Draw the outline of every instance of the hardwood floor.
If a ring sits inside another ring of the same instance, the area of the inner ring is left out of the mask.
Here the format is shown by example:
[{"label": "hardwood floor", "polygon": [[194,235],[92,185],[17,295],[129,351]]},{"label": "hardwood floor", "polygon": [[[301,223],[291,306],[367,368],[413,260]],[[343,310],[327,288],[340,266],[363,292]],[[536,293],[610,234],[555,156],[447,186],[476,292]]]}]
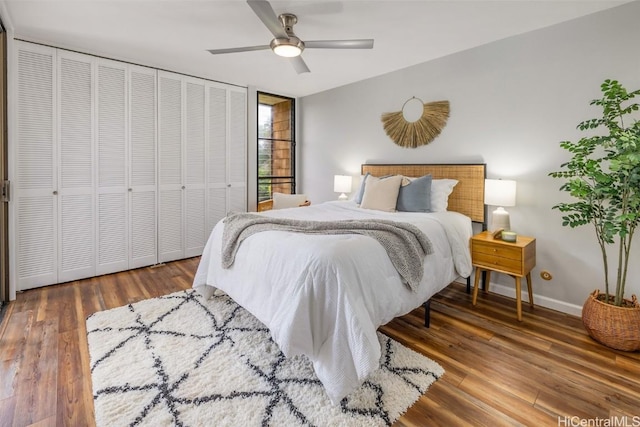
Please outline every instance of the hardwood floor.
[{"label": "hardwood floor", "polygon": [[[597,344],[587,336],[578,318],[541,308],[531,309],[523,303],[523,322],[516,322],[515,301],[498,295],[481,293],[477,307],[471,306],[471,295],[466,294],[463,285],[453,284],[432,299],[431,329],[422,327],[423,308],[395,320],[381,328],[384,333],[441,364],[446,372],[395,425],[399,426],[520,425],[543,426],[570,426],[582,421],[627,416],[628,425],[640,425],[640,354],[614,351]],[[22,292],[10,306],[0,327],[0,426],[94,426],[89,359],[84,318],[95,312],[189,288],[199,259],[193,258],[154,268],[146,268]]]}]

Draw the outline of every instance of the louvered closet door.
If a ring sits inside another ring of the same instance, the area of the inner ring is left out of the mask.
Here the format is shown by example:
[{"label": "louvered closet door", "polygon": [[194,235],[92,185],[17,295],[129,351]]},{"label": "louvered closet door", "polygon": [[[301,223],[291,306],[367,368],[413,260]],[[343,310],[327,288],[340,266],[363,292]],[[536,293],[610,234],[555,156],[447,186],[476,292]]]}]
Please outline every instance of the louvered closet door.
[{"label": "louvered closet door", "polygon": [[185,239],[185,257],[189,257],[201,255],[207,238],[206,198],[206,179],[205,172],[206,168],[205,143],[205,81],[196,79],[186,79],[185,84],[185,113],[184,144],[184,180],[185,186],[184,195],[185,229],[184,233]]},{"label": "louvered closet door", "polygon": [[246,169],[247,159],[246,149],[247,143],[246,128],[247,124],[246,119],[246,90],[233,88],[229,90],[229,130],[228,157],[229,211],[243,212],[246,211],[247,200],[246,195],[247,187],[246,183],[247,177],[247,173]]},{"label": "louvered closet door", "polygon": [[130,174],[129,180],[130,232],[130,255],[129,268],[136,268],[155,264],[157,260],[157,231],[156,146],[156,108],[157,104],[156,91],[156,71],[147,68],[130,66],[129,70],[130,118],[129,128],[130,134],[129,142]]},{"label": "louvered closet door", "polygon": [[17,92],[15,160],[13,218],[15,226],[15,242],[11,258],[14,267],[12,277],[15,281],[17,291],[50,284],[57,283],[57,196],[53,194],[56,190],[55,107],[55,49],[25,43],[15,42],[17,62]]},{"label": "louvered closet door", "polygon": [[183,222],[183,198],[182,169],[183,159],[182,142],[182,98],[182,78],[165,72],[158,72],[159,92],[159,133],[158,137],[159,163],[159,198],[158,202],[159,222],[158,232],[159,242],[159,262],[165,262],[183,258],[184,251]]},{"label": "louvered closet door", "polygon": [[208,220],[207,234],[210,234],[217,222],[224,218],[227,213],[227,107],[227,88],[210,82],[207,87],[208,93],[208,136],[207,140],[208,178],[207,220]]},{"label": "louvered closet door", "polygon": [[94,170],[93,133],[93,80],[92,65],[90,57],[59,51],[58,56],[58,123],[59,127],[58,146],[59,167],[58,176],[58,210],[59,214],[58,247],[59,254],[58,273],[58,282],[65,282],[95,275],[95,238],[94,185],[93,174]]},{"label": "louvered closet door", "polygon": [[109,61],[100,61],[97,66],[96,135],[97,157],[97,227],[96,274],[100,275],[128,269],[129,262],[128,233],[127,148],[127,138],[126,65]]}]

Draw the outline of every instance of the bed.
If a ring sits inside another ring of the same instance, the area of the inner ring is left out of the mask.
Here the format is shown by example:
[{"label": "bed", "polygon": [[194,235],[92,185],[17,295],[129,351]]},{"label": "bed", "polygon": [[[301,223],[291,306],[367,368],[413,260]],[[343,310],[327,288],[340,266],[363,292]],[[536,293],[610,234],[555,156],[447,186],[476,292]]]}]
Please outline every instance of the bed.
[{"label": "bed", "polygon": [[255,215],[317,221],[363,220],[376,219],[396,221],[415,225],[427,235],[434,252],[424,258],[424,274],[418,286],[413,290],[406,286],[384,248],[371,237],[356,234],[312,235],[277,230],[260,232],[248,237],[238,246],[233,264],[228,268],[222,268],[224,222],[217,223],[204,250],[192,287],[206,297],[210,297],[217,289],[226,293],[268,327],[274,340],[287,357],[303,354],[309,358],[331,401],[335,404],[355,389],[378,367],[381,351],[376,331],[379,326],[418,307],[458,277],[468,277],[472,271],[468,243],[472,233],[471,222],[484,222],[484,164],[462,165],[382,165],[364,164],[361,172],[376,177],[399,174],[409,177],[419,177],[429,174],[435,179],[449,178],[459,181],[448,198],[448,210],[444,212],[386,212],[361,208],[354,200],[328,202],[306,207],[263,212]]}]

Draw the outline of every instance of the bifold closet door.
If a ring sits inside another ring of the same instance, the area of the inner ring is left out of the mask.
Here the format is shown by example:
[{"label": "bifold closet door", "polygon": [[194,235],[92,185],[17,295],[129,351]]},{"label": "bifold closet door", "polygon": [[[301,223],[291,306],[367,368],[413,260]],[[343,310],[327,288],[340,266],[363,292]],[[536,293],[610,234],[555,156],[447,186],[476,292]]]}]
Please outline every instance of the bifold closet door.
[{"label": "bifold closet door", "polygon": [[206,109],[204,80],[189,78],[168,73],[159,73],[159,161],[159,175],[160,183],[159,206],[159,262],[165,262],[182,258],[200,255],[206,242],[206,172],[205,129]]},{"label": "bifold closet door", "polygon": [[246,114],[246,90],[242,89],[231,88],[229,91],[229,116],[228,165],[228,186],[229,190],[228,201],[230,211],[243,212],[247,210],[247,200],[246,196],[247,190],[247,172],[246,168],[247,162],[247,155],[246,150],[247,142],[246,129],[247,125]]},{"label": "bifold closet door", "polygon": [[228,102],[227,89],[223,86],[210,83],[207,88],[208,94],[208,141],[207,151],[208,155],[208,194],[207,205],[208,235],[212,231],[216,224],[227,215],[228,208],[227,195],[228,191],[227,182],[227,143],[228,137],[227,132]]},{"label": "bifold closet door", "polygon": [[97,152],[97,227],[96,275],[105,274],[129,269],[129,257],[128,240],[129,228],[128,213],[129,209],[127,179],[127,166],[128,162],[127,149],[127,77],[126,64],[114,62],[100,61],[97,66],[96,138]]},{"label": "bifold closet door", "polygon": [[156,72],[152,70],[111,61],[103,61],[98,64],[97,116],[98,188],[98,227],[97,274],[103,274],[155,264],[157,259],[156,216]]},{"label": "bifold closet door", "polygon": [[129,203],[130,211],[129,218],[130,268],[135,268],[157,264],[157,188],[156,175],[157,171],[156,132],[156,109],[157,105],[156,86],[156,71],[148,68],[129,66],[129,157],[130,161],[129,174]]},{"label": "bifold closet door", "polygon": [[58,127],[58,225],[58,283],[94,276],[95,272],[95,210],[93,120],[93,70],[92,57],[68,52],[58,52]]},{"label": "bifold closet door", "polygon": [[205,141],[205,81],[195,79],[186,79],[184,88],[185,94],[185,103],[184,153],[185,164],[183,181],[184,185],[184,200],[183,198],[185,216],[184,221],[184,257],[191,257],[201,255],[208,236],[207,231],[206,200],[206,164]]},{"label": "bifold closet door", "polygon": [[159,163],[158,236],[159,240],[158,253],[158,262],[166,262],[178,259],[184,258],[183,244],[184,240],[183,227],[184,216],[183,205],[183,186],[182,181],[183,149],[182,144],[183,122],[183,104],[182,77],[164,72],[158,72],[158,79],[159,103],[158,107],[159,133],[158,137]]},{"label": "bifold closet door", "polygon": [[208,169],[207,234],[211,232],[215,224],[231,212],[246,212],[246,206],[246,112],[246,90],[216,83],[209,83],[207,88],[208,92],[208,156]]},{"label": "bifold closet door", "polygon": [[14,150],[13,215],[15,242],[12,248],[12,279],[15,280],[17,291],[57,283],[58,248],[57,243],[58,226],[57,219],[57,178],[56,121],[55,117],[56,105],[56,49],[16,41],[17,75],[16,141]]},{"label": "bifold closet door", "polygon": [[15,211],[16,237],[15,261],[17,290],[95,276],[95,224],[93,91],[94,87],[93,58],[86,56],[16,41],[18,61],[18,90],[16,162],[15,178],[17,191]]}]

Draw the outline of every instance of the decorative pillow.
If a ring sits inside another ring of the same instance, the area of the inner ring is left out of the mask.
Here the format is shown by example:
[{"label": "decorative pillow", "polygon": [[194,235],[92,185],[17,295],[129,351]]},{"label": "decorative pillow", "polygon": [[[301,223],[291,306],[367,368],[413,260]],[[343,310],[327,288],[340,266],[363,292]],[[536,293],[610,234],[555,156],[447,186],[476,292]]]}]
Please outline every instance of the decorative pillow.
[{"label": "decorative pillow", "polygon": [[273,194],[273,210],[290,208],[302,206],[306,202],[307,198],[305,194],[287,194],[275,192]]},{"label": "decorative pillow", "polygon": [[458,181],[454,179],[433,179],[431,185],[431,201],[430,212],[439,212],[446,211],[448,206],[448,198]]},{"label": "decorative pillow", "polygon": [[399,174],[384,178],[377,178],[370,176],[366,179],[366,184],[360,207],[366,209],[371,209],[392,212],[396,211],[396,205],[400,187],[403,177]]},{"label": "decorative pillow", "polygon": [[400,187],[397,202],[396,208],[398,211],[409,212],[431,212],[431,197],[432,175],[426,175],[420,178],[410,179],[408,184]]},{"label": "decorative pillow", "polygon": [[365,182],[370,175],[369,171],[365,175],[361,176],[361,179],[359,188],[355,195],[354,199],[357,204],[359,204],[362,202],[362,198],[364,193],[365,186]]}]

